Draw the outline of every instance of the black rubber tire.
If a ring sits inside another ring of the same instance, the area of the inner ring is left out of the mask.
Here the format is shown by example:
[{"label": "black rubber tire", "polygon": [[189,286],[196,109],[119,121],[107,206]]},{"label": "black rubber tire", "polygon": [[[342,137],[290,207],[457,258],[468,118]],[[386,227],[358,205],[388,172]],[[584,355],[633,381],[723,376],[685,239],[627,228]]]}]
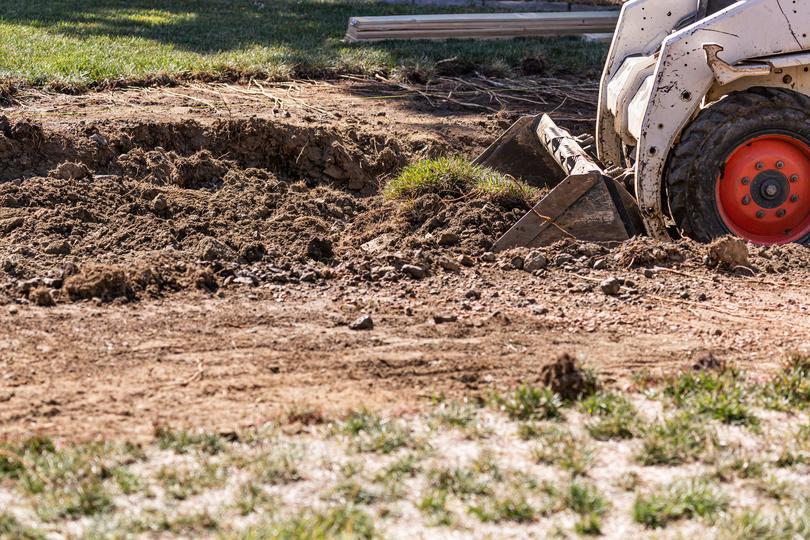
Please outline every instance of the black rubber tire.
[{"label": "black rubber tire", "polygon": [[[666,195],[671,215],[680,231],[685,235],[702,242],[709,242],[718,237],[733,234],[725,225],[717,209],[716,184],[720,172],[731,152],[746,140],[770,133],[788,134],[810,145],[810,96],[784,89],[755,87],[745,91],[733,93],[703,110],[685,130],[680,141],[669,155],[665,176]],[[810,246],[810,234],[800,239],[798,243]]]}]

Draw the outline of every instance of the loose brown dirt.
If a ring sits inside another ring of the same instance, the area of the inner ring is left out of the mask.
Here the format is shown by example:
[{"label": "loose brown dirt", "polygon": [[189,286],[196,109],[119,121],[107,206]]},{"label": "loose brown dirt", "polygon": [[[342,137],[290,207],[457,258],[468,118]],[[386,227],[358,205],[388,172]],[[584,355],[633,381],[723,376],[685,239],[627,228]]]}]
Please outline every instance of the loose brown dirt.
[{"label": "loose brown dirt", "polygon": [[[668,245],[640,238],[616,247],[566,241],[535,253],[516,251],[493,259],[484,252],[527,209],[520,203],[500,204],[469,198],[450,200],[429,194],[405,206],[382,200],[378,186],[408,162],[425,156],[477,154],[520,114],[529,112],[525,102],[508,104],[503,112],[482,114],[474,107],[412,99],[379,99],[367,82],[345,81],[333,83],[300,83],[258,92],[255,87],[213,85],[121,91],[74,96],[25,93],[0,119],[0,391],[0,433],[10,437],[39,432],[76,439],[150,436],[154,422],[226,430],[260,424],[296,407],[311,406],[337,413],[362,405],[406,410],[437,394],[481,395],[548,378],[547,363],[564,354],[593,369],[604,380],[627,386],[637,373],[686,368],[706,354],[765,374],[790,350],[809,350],[808,250],[794,246],[765,249],[749,246],[748,264],[735,247],[735,257],[718,264],[715,250],[686,241]],[[570,128],[585,131],[592,125],[593,106],[550,100],[548,107]],[[350,330],[349,324],[363,314],[373,317],[372,330]],[[619,280],[618,292],[603,293],[603,280]],[[532,259],[533,274],[519,268]]]}]

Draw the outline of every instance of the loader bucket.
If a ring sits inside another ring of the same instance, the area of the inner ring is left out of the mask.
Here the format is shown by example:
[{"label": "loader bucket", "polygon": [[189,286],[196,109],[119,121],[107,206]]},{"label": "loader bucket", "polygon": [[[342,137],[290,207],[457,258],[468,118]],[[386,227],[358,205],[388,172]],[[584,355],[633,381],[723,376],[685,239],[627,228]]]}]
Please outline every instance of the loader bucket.
[{"label": "loader bucket", "polygon": [[565,178],[565,174],[547,150],[541,143],[537,135],[538,126],[541,119],[539,116],[524,116],[519,119],[474,161],[475,164],[485,166],[495,170],[522,180],[535,187],[554,187]]},{"label": "loader bucket", "polygon": [[578,140],[556,125],[546,114],[541,117],[523,117],[475,161],[535,185],[551,187],[551,192],[494,244],[493,251],[501,251],[516,247],[540,247],[567,238],[598,242],[619,242],[643,233],[643,223],[635,200],[620,183],[608,176],[591,156],[583,149]]}]

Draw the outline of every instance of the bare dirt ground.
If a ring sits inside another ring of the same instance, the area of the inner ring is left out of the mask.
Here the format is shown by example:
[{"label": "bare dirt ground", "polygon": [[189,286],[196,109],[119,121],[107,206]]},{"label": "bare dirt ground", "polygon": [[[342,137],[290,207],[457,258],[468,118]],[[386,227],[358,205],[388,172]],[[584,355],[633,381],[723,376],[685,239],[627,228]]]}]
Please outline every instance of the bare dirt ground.
[{"label": "bare dirt ground", "polygon": [[[541,365],[562,352],[577,356],[607,380],[629,386],[635,373],[680,370],[706,350],[756,373],[767,374],[790,351],[810,351],[810,303],[806,291],[810,251],[796,246],[751,248],[747,266],[726,269],[707,266],[708,248],[684,241],[670,246],[640,239],[617,247],[564,243],[540,251],[549,263],[532,274],[520,269],[514,253],[492,259],[485,255],[492,241],[526,211],[520,204],[501,206],[471,199],[447,201],[431,195],[404,206],[382,200],[378,185],[414,158],[447,154],[476,155],[521,113],[552,112],[569,128],[585,132],[593,125],[593,102],[577,97],[594,83],[536,79],[545,96],[514,100],[453,98],[403,96],[401,89],[359,81],[271,86],[198,85],[161,89],[135,89],[75,96],[28,93],[3,111],[0,141],[0,409],[0,434],[13,438],[37,432],[73,439],[151,437],[155,423],[225,431],[263,424],[299,404],[337,413],[363,405],[398,411],[419,409],[428,397],[439,394],[472,396],[537,381]],[[373,330],[352,330],[348,325],[365,314],[373,317]],[[623,283],[617,294],[604,294],[600,283],[613,276]]]}]

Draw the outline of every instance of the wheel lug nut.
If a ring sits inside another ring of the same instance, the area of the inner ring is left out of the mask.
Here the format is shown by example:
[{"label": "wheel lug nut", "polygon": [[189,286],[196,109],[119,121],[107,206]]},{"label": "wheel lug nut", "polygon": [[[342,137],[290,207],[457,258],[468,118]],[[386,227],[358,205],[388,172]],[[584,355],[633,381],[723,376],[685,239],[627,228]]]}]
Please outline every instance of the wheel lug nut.
[{"label": "wheel lug nut", "polygon": [[798,182],[799,178],[799,176],[795,174],[791,176],[790,180],[793,184],[794,183]]},{"label": "wheel lug nut", "polygon": [[745,196],[742,200],[742,204],[745,205],[747,205],[751,203],[750,198],[749,196]]},{"label": "wheel lug nut", "polygon": [[781,209],[777,211],[776,215],[780,218],[784,217],[786,215],[786,211],[783,209]]},{"label": "wheel lug nut", "polygon": [[757,170],[761,170],[764,169],[765,166],[763,162],[757,162],[756,164],[756,168]]},{"label": "wheel lug nut", "polygon": [[790,198],[791,202],[797,202],[799,200],[799,196],[797,195],[792,195]]},{"label": "wheel lug nut", "polygon": [[742,184],[744,185],[748,185],[750,182],[750,178],[748,177],[744,177],[742,180]]},{"label": "wheel lug nut", "polygon": [[776,166],[779,170],[780,169],[784,168],[784,162],[782,161],[777,161]]},{"label": "wheel lug nut", "polygon": [[757,211],[756,216],[757,218],[761,218],[760,219],[765,217],[765,212],[761,210],[759,211]]}]

